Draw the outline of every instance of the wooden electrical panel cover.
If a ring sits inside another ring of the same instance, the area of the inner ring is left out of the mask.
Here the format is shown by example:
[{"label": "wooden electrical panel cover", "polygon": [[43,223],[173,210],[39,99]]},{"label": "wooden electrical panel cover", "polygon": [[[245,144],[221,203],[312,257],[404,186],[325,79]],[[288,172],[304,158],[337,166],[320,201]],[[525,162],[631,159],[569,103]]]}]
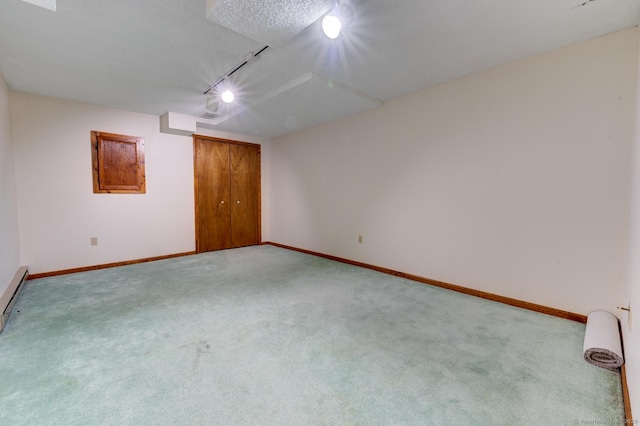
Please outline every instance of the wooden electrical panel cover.
[{"label": "wooden electrical panel cover", "polygon": [[144,139],[140,137],[128,136],[102,132],[91,131],[93,170],[93,183],[94,193],[135,193],[142,194],[146,192],[144,151]]}]

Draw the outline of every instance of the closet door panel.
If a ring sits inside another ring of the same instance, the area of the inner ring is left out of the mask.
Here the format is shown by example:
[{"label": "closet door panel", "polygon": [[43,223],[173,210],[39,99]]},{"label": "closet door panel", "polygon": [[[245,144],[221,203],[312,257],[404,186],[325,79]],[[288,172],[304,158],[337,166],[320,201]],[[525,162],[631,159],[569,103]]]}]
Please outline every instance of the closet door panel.
[{"label": "closet door panel", "polygon": [[248,145],[230,144],[231,192],[232,203],[231,210],[232,247],[237,247],[258,244],[260,243],[260,154],[259,147]]},{"label": "closet door panel", "polygon": [[231,191],[229,173],[229,144],[196,138],[194,145],[195,194],[196,238],[196,251],[200,252],[223,249],[232,247],[232,239],[230,226],[231,216]]}]

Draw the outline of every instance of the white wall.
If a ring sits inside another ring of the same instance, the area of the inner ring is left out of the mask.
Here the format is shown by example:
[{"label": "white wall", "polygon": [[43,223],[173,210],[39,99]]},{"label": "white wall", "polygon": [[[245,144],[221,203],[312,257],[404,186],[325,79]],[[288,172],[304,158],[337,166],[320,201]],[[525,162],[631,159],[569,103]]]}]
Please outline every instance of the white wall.
[{"label": "white wall", "polygon": [[[584,314],[598,308],[616,312],[624,274],[627,223],[629,163],[631,148],[637,49],[636,29],[631,29],[529,58],[392,100],[379,109],[276,139],[271,144],[271,236],[272,241],[390,268],[514,298]],[[364,235],[364,244],[357,244],[357,235]]]},{"label": "white wall", "polygon": [[[632,407],[632,411],[637,419],[640,415],[640,271],[640,119],[638,115],[640,111],[640,62],[638,69],[636,91],[635,128],[633,140],[634,146],[632,161],[633,166],[630,210],[630,219],[628,261],[628,275],[624,287],[621,300],[621,306],[632,306],[631,326],[628,321],[630,315],[622,310],[620,317],[620,321],[623,338],[625,354],[626,373]],[[636,52],[640,61],[640,49]]]},{"label": "white wall", "polygon": [[[28,264],[31,274],[191,251],[195,248],[193,181],[193,137],[160,133],[159,117],[41,96],[12,92],[11,101],[19,209],[22,264]],[[90,134],[91,130],[145,137],[146,194],[93,194]],[[268,158],[267,140],[247,136],[197,129],[200,134],[261,144],[264,168]],[[90,246],[90,237],[98,237],[98,246]],[[268,199],[268,190],[263,188],[263,205]],[[263,208],[263,223],[267,222],[265,208]]]},{"label": "white wall", "polygon": [[[22,263],[28,265],[31,273],[44,272],[190,251],[194,250],[193,169],[192,137],[160,134],[158,117],[63,100],[12,92],[12,110],[17,187],[19,208]],[[93,194],[90,134],[92,130],[145,137],[146,194]],[[90,247],[90,237],[98,237],[98,246]]]},{"label": "white wall", "polygon": [[[19,208],[22,263],[28,265],[31,273],[45,272],[192,251],[195,247],[193,182],[193,137],[160,133],[159,117],[58,99],[14,92],[11,96],[18,200]],[[93,194],[90,134],[91,130],[145,137],[146,194]],[[267,141],[256,138],[198,129],[201,134],[262,144],[264,169]],[[99,246],[90,246],[90,237],[98,237]],[[263,204],[268,200],[268,191],[263,190]]]},{"label": "white wall", "polygon": [[20,265],[20,250],[18,229],[17,202],[15,181],[10,106],[10,91],[1,73],[0,76],[0,295],[5,291]]}]

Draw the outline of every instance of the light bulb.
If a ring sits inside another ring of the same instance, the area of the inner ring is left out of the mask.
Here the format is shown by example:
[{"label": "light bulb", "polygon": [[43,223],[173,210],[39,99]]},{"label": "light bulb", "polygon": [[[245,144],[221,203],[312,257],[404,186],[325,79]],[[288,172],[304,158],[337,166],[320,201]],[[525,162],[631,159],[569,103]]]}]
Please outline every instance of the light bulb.
[{"label": "light bulb", "polygon": [[328,15],[323,18],[322,23],[322,27],[323,31],[328,38],[333,39],[337,38],[339,36],[341,29],[341,23],[338,17],[333,15]]},{"label": "light bulb", "polygon": [[222,101],[226,103],[230,103],[234,101],[235,96],[234,95],[230,90],[225,90],[227,91],[222,92],[221,97]]}]

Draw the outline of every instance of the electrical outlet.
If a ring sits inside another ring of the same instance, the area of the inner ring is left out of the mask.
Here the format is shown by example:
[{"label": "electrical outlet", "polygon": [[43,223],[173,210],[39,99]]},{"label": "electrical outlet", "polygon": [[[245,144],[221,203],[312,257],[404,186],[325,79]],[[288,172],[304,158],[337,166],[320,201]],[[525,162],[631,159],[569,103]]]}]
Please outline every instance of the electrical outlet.
[{"label": "electrical outlet", "polygon": [[360,235],[358,237],[358,243],[361,244],[363,243],[363,237],[364,236]]},{"label": "electrical outlet", "polygon": [[97,246],[98,244],[98,238],[96,237],[92,237],[91,236],[90,241],[91,246]]}]

